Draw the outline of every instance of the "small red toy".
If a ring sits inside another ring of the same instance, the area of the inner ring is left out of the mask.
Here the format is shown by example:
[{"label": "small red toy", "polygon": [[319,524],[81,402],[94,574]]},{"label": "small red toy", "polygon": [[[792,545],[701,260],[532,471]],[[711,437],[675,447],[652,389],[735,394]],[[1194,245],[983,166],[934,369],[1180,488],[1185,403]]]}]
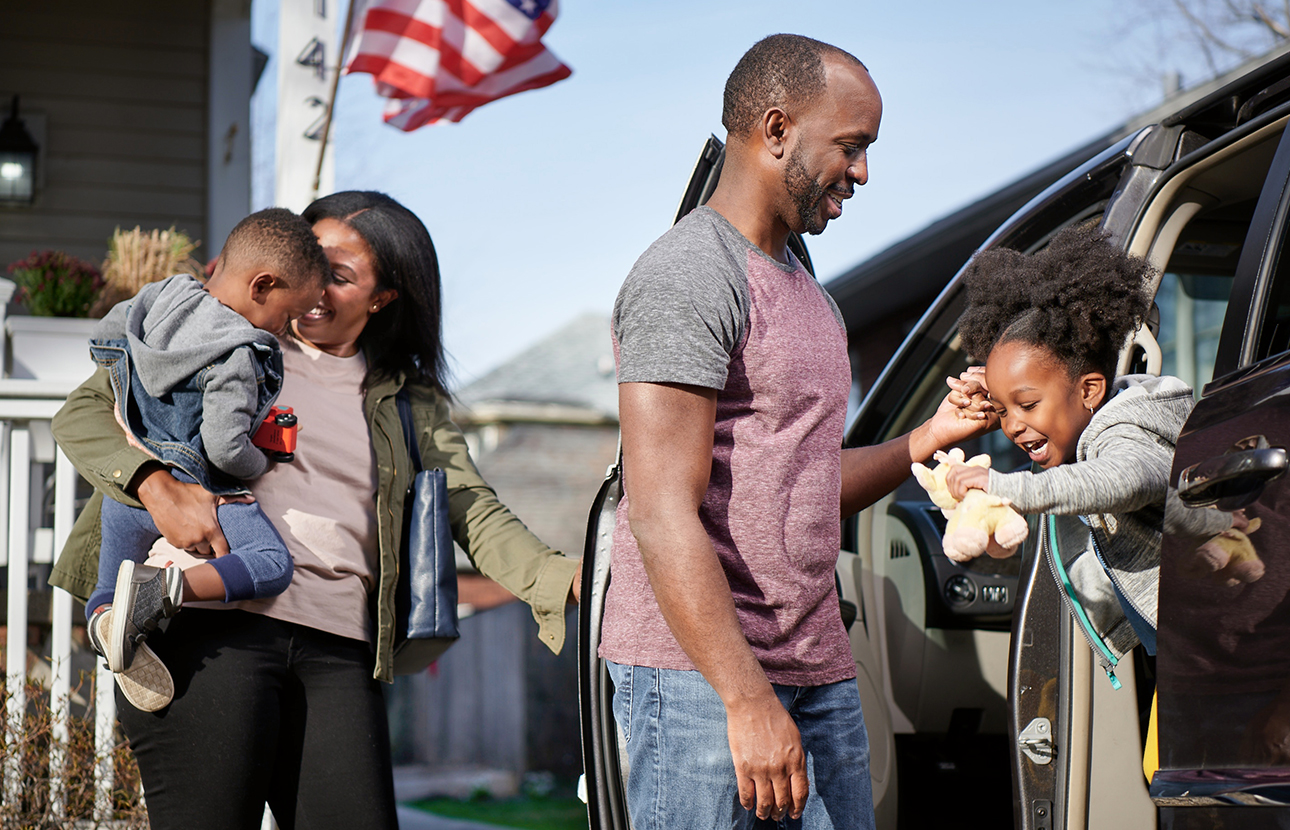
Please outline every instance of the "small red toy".
[{"label": "small red toy", "polygon": [[273,460],[280,462],[290,462],[294,460],[294,452],[297,442],[297,419],[291,407],[272,406],[258,429],[252,437],[252,444],[268,451]]}]

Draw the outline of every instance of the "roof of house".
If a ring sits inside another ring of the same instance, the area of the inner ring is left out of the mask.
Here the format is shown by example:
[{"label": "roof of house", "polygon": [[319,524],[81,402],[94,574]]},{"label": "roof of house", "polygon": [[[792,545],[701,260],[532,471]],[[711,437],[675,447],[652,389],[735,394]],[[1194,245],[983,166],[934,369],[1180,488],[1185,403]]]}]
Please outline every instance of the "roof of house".
[{"label": "roof of house", "polygon": [[468,419],[487,420],[497,417],[528,420],[554,420],[578,422],[601,422],[617,420],[617,389],[608,315],[587,312],[456,392],[457,403]]}]

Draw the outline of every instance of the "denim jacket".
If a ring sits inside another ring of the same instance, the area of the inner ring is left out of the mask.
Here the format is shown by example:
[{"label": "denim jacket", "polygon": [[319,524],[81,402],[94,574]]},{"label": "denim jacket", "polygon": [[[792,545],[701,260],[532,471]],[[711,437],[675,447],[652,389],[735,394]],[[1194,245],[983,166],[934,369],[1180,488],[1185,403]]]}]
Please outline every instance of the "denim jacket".
[{"label": "denim jacket", "polygon": [[[172,390],[163,400],[148,395],[132,369],[128,347],[124,340],[91,343],[91,354],[96,363],[108,370],[117,404],[117,418],[128,426],[128,436],[137,446],[164,463],[181,470],[206,489],[218,495],[246,494],[250,492],[238,479],[226,474],[207,460],[201,429],[204,398],[200,375],[195,375],[181,387]],[[260,424],[275,400],[282,385],[281,354],[258,344],[247,346],[254,358],[250,363],[255,367],[256,415],[249,423]]]},{"label": "denim jacket", "polygon": [[209,491],[223,495],[249,492],[239,480],[260,476],[268,465],[265,455],[249,439],[275,400],[282,386],[282,358],[274,335],[254,328],[246,319],[211,296],[191,277],[180,275],[146,286],[136,297],[115,306],[95,329],[90,348],[94,361],[108,371],[116,401],[115,415],[132,445],[168,465],[182,471]]}]

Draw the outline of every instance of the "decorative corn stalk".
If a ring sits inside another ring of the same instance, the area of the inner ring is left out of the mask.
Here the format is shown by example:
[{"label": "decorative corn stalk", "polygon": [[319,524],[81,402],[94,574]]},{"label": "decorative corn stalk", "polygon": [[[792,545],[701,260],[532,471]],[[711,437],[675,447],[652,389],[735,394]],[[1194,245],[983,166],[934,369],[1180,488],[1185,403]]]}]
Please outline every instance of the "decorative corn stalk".
[{"label": "decorative corn stalk", "polygon": [[144,285],[181,273],[190,274],[204,280],[203,266],[190,255],[201,242],[191,240],[187,234],[172,227],[166,230],[153,229],[147,233],[137,226],[131,231],[115,230],[102,269],[104,284],[91,312],[91,316],[101,317],[117,303],[132,298]]}]

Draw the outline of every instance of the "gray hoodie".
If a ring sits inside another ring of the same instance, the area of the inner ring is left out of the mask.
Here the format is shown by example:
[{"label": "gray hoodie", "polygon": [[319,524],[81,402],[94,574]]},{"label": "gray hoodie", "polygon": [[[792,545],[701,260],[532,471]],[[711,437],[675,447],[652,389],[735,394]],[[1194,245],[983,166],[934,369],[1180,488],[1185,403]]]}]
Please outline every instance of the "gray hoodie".
[{"label": "gray hoodie", "polygon": [[[1113,384],[1114,396],[1095,414],[1077,443],[1076,462],[1038,472],[990,473],[988,493],[1008,498],[1019,512],[1084,516],[1113,579],[1130,603],[1152,626],[1156,626],[1162,526],[1176,440],[1194,404],[1192,389],[1179,378],[1131,375],[1117,378]],[[1230,516],[1211,511],[1216,522],[1210,536],[1230,527]],[[1088,598],[1094,607],[1116,601],[1111,593],[1098,601]],[[1085,557],[1085,565],[1095,563],[1094,557]]]},{"label": "gray hoodie", "polygon": [[127,340],[132,372],[149,396],[158,399],[195,381],[202,394],[200,433],[204,451],[211,464],[235,478],[255,478],[265,471],[268,461],[264,452],[250,443],[250,434],[259,411],[256,355],[245,345],[258,344],[276,352],[279,348],[275,335],[252,326],[244,317],[221,303],[190,275],[177,275],[144,287],[134,299],[116,304],[94,329],[93,341]]}]

